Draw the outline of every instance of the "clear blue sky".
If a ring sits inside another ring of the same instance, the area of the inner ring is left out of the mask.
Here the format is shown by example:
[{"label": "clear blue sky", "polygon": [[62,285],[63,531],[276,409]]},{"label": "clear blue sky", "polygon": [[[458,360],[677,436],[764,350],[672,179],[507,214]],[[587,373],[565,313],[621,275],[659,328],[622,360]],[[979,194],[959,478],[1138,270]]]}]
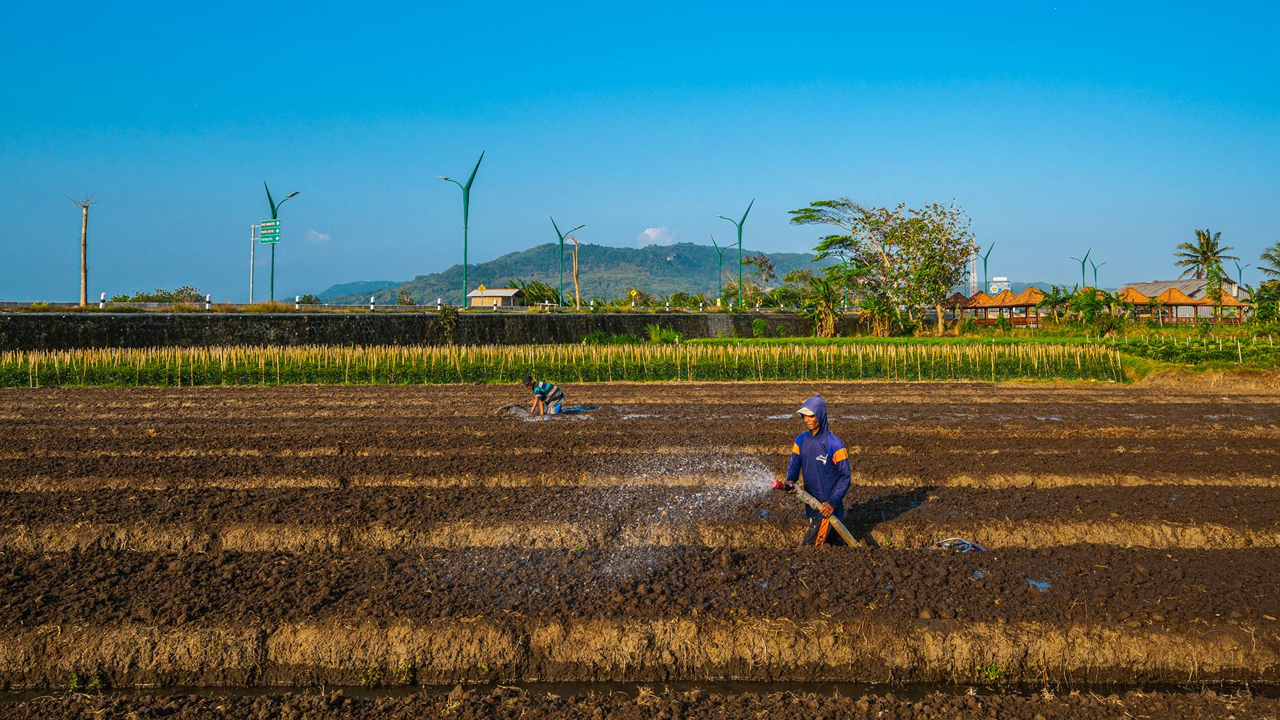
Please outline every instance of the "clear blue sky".
[{"label": "clear blue sky", "polygon": [[[482,149],[487,153],[472,195],[471,259],[477,262],[555,238],[548,219],[589,226],[578,235],[585,242],[633,246],[647,228],[658,238],[701,243],[730,239],[733,227],[714,215],[737,215],[755,197],[745,245],[772,251],[810,250],[820,231],[788,226],[786,211],[820,198],[847,196],[873,205],[957,200],[969,211],[980,244],[996,243],[990,271],[1020,281],[1078,281],[1078,266],[1065,258],[1093,247],[1103,285],[1174,276],[1171,248],[1209,226],[1250,263],[1280,232],[1280,6],[1273,2],[1017,2],[736,3],[712,9],[699,4],[449,3],[22,3],[7,7],[0,29],[0,299],[73,300],[78,294],[79,212],[67,199],[92,192],[90,294],[194,284],[225,301],[247,296],[249,224],[268,215],[261,182],[278,194],[302,191],[280,211],[285,235],[277,256],[277,297],[321,290],[334,282],[408,278],[461,262],[460,192],[433,175],[465,175]],[[258,294],[266,291],[265,253],[259,253]]]}]

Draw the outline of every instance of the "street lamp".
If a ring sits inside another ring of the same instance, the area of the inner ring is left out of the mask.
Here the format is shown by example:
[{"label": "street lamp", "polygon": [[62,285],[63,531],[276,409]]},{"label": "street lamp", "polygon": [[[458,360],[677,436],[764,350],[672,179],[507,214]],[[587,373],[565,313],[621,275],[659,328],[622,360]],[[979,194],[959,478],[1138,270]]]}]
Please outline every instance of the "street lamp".
[{"label": "street lamp", "polygon": [[443,181],[454,183],[461,188],[463,195],[464,241],[463,282],[462,302],[461,307],[466,307],[467,303],[468,282],[467,277],[467,249],[468,243],[469,193],[481,162],[484,156],[483,150],[465,185],[446,176],[435,176]]},{"label": "street lamp", "polygon": [[717,274],[718,286],[717,303],[722,295],[722,282],[723,278],[722,273],[723,252],[729,248],[727,246],[723,248],[718,245],[711,235],[711,240],[718,254],[718,270]]},{"label": "street lamp", "polygon": [[[278,203],[274,202],[267,183],[264,180],[264,188],[266,191],[271,211],[271,220],[277,220],[279,207],[289,200],[298,195],[299,191],[294,191],[289,194]],[[274,302],[274,272],[275,248],[278,241],[277,235],[277,242],[270,243],[271,247],[270,296],[270,301]]]},{"label": "street lamp", "polygon": [[[558,236],[559,240],[559,300],[558,305],[562,308],[564,305],[563,269],[563,260],[564,242],[566,238],[566,234],[560,232],[552,216],[551,220]],[[567,231],[570,235],[574,232],[585,227],[585,223]]]},{"label": "street lamp", "polygon": [[1098,279],[1097,272],[1099,268],[1107,264],[1107,261],[1100,264],[1094,263],[1090,260],[1090,265],[1092,266],[1094,279],[1094,288],[1097,289],[1098,287]]},{"label": "street lamp", "polygon": [[1082,280],[1081,285],[1081,289],[1087,286],[1087,282],[1085,272],[1085,264],[1088,260],[1091,250],[1090,248],[1086,253],[1083,259],[1069,256],[1070,259],[1075,260],[1081,264]]},{"label": "street lamp", "polygon": [[729,221],[735,225],[737,230],[737,243],[739,254],[738,302],[739,308],[743,307],[742,263],[742,228],[749,212],[754,203],[754,198],[744,213],[740,221],[735,221],[731,218],[719,214],[717,217]]},{"label": "street lamp", "polygon": [[1242,277],[1243,269],[1251,266],[1251,264],[1246,264],[1242,266],[1238,259],[1234,261],[1237,268],[1237,296],[1240,292],[1240,289],[1243,288]]},{"label": "street lamp", "polygon": [[992,242],[985,254],[981,255],[983,266],[983,286],[982,290],[985,294],[989,288],[988,269],[988,258],[994,247],[994,242]]}]

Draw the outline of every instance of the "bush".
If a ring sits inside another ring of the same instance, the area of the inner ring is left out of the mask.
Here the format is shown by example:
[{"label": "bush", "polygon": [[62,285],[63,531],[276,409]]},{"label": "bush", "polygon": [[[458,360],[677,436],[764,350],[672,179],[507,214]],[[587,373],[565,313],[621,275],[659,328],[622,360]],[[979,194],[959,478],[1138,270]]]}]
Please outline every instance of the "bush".
[{"label": "bush", "polygon": [[756,318],[752,320],[752,333],[753,337],[760,338],[767,337],[767,322],[762,318]]},{"label": "bush", "polygon": [[582,343],[586,345],[618,345],[633,344],[639,341],[635,336],[628,334],[607,334],[603,331],[598,329],[590,332],[582,338]]},{"label": "bush", "polygon": [[676,331],[672,328],[665,328],[655,322],[646,326],[649,336],[649,341],[658,344],[678,344],[683,338],[682,334]]},{"label": "bush", "polygon": [[153,292],[138,291],[131,296],[127,295],[116,295],[111,298],[111,302],[125,303],[129,302],[140,303],[144,302],[151,303],[200,303],[204,301],[204,294],[196,287],[189,285],[185,285],[172,290],[158,288]]}]

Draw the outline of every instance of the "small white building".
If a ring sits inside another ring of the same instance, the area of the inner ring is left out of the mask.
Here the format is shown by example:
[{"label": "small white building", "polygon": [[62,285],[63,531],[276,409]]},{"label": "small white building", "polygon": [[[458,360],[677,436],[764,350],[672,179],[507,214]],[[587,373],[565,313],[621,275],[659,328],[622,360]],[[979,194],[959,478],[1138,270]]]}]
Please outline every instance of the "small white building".
[{"label": "small white building", "polygon": [[516,307],[522,306],[522,291],[517,288],[503,288],[487,289],[483,285],[468,294],[468,307],[475,308]]}]

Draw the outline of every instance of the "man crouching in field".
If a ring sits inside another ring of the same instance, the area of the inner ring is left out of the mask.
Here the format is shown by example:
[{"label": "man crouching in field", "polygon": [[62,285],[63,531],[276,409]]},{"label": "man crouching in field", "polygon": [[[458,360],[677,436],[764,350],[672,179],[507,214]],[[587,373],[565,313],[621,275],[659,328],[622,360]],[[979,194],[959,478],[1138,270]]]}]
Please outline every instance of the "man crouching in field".
[{"label": "man crouching in field", "polygon": [[558,415],[562,410],[562,404],[565,397],[564,392],[555,384],[548,382],[535,382],[532,376],[526,375],[522,378],[524,386],[534,394],[534,402],[530,410],[530,414],[535,416],[546,415]]},{"label": "man crouching in field", "polygon": [[843,499],[850,486],[851,474],[847,450],[843,442],[829,430],[826,403],[819,394],[807,399],[798,411],[807,429],[795,439],[785,481],[775,481],[775,488],[786,491],[794,490],[795,483],[803,473],[803,489],[822,503],[819,510],[807,506],[804,511],[811,521],[801,545],[846,545],[837,532],[831,532],[829,517],[844,518]]}]

